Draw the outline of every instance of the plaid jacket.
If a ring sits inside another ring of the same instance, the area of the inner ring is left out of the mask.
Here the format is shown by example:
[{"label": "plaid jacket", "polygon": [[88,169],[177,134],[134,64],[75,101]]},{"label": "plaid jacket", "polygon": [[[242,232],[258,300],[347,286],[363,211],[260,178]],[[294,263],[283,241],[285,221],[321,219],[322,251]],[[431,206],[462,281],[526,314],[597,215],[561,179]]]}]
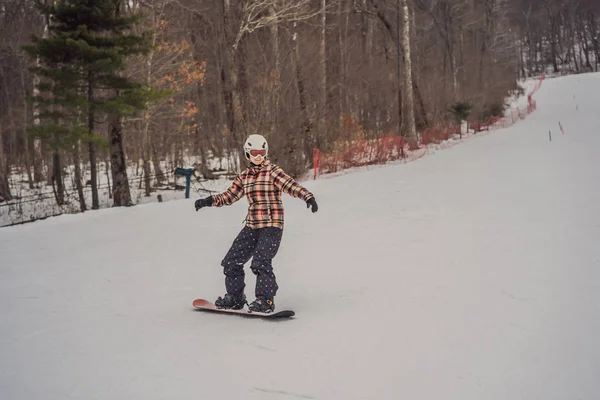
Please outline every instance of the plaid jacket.
[{"label": "plaid jacket", "polygon": [[260,166],[247,167],[235,180],[225,192],[212,196],[213,206],[220,207],[233,204],[246,194],[249,204],[248,214],[245,221],[247,226],[253,229],[268,227],[275,227],[283,229],[284,223],[284,209],[280,194],[283,192],[306,201],[314,197],[311,193],[283,171],[279,166],[272,164],[267,160]]}]

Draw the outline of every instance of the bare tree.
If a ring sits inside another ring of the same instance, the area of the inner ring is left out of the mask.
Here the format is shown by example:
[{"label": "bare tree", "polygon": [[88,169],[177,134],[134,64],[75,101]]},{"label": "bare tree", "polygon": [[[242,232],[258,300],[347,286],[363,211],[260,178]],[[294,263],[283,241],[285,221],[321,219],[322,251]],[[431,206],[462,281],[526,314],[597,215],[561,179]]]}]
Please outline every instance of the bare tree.
[{"label": "bare tree", "polygon": [[4,139],[4,130],[2,126],[0,126],[0,201],[7,201],[12,199],[12,195],[10,189],[8,177],[10,171],[5,152],[4,147],[5,140]]},{"label": "bare tree", "polygon": [[414,146],[416,146],[417,136],[415,124],[414,107],[413,82],[412,77],[411,47],[410,32],[410,15],[407,0],[402,0],[403,16],[404,17],[403,24],[403,44],[405,51],[404,66],[405,86],[407,101],[406,105],[407,107],[407,112],[405,115],[407,122],[407,136],[410,143]]},{"label": "bare tree", "polygon": [[327,11],[327,0],[321,0],[321,34],[319,50],[319,70],[321,90],[320,101],[320,109],[319,128],[314,143],[319,148],[319,132],[325,132],[327,126],[326,122],[328,109],[328,103],[327,99],[328,95],[327,84]]}]

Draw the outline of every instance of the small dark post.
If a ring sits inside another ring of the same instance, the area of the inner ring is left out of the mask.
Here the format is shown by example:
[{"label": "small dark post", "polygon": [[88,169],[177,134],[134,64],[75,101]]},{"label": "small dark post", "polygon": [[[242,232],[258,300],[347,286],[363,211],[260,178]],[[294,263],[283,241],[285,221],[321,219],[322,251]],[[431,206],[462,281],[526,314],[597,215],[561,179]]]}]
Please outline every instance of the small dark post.
[{"label": "small dark post", "polygon": [[185,176],[186,178],[186,184],[185,199],[189,198],[191,180],[191,176],[192,176],[195,170],[194,168],[190,169],[176,168],[175,173],[175,175]]}]

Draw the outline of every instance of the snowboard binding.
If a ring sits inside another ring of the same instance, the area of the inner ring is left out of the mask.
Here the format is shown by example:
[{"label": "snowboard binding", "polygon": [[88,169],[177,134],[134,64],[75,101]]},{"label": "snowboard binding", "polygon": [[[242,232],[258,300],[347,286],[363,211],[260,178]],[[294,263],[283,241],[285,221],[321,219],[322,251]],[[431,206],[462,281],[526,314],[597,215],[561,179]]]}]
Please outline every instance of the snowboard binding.
[{"label": "snowboard binding", "polygon": [[215,303],[214,303],[217,308],[222,309],[241,310],[247,304],[246,297],[244,294],[238,296],[228,293],[223,297],[219,296]]},{"label": "snowboard binding", "polygon": [[249,305],[249,311],[251,312],[270,313],[274,311],[275,305],[274,307],[274,303],[272,300],[268,299],[257,298],[255,301],[250,304]]}]

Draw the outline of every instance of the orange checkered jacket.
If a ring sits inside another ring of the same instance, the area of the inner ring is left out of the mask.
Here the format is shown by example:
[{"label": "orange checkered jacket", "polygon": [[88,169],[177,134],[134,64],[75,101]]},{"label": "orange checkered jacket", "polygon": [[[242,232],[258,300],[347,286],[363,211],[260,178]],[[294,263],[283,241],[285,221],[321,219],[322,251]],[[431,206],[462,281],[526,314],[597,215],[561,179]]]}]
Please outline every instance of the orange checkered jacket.
[{"label": "orange checkered jacket", "polygon": [[284,172],[281,168],[267,160],[261,166],[250,166],[240,173],[229,188],[225,192],[212,196],[212,206],[219,207],[230,205],[242,198],[245,193],[249,203],[249,207],[245,222],[247,226],[253,229],[272,227],[283,229],[284,223],[284,210],[281,195],[282,191],[293,197],[307,201],[315,196]]}]

